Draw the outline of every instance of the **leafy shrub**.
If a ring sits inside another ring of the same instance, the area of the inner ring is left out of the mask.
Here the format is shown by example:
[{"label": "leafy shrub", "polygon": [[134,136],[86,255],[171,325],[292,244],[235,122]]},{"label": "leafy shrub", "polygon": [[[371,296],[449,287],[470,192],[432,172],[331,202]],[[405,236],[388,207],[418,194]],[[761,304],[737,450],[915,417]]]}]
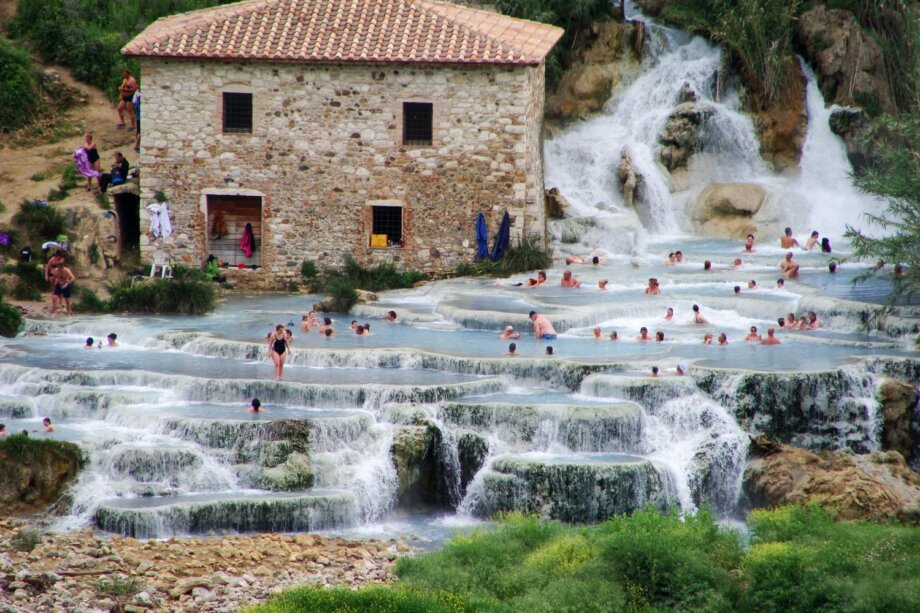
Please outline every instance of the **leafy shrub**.
[{"label": "leafy shrub", "polygon": [[[30,552],[42,542],[42,534],[37,530],[26,528],[22,528],[12,537],[11,542],[14,549],[21,552]],[[27,438],[20,435],[13,435],[22,438]]]},{"label": "leafy shrub", "polygon": [[4,109],[0,116],[0,131],[18,128],[24,125],[29,119],[30,114],[37,108],[41,99],[41,93],[38,84],[37,72],[28,53],[14,47],[4,39],[0,37],[0,109]]},{"label": "leafy shrub", "polygon": [[20,300],[41,300],[43,291],[48,290],[48,282],[45,280],[43,267],[31,262],[17,262],[16,264],[8,265],[3,269],[5,272],[14,274],[17,278],[16,284],[11,292],[13,297]]},{"label": "leafy shrub", "polygon": [[332,297],[332,308],[334,311],[347,313],[357,301],[357,292],[353,281],[339,274],[328,277],[324,285],[324,291]]},{"label": "leafy shrub", "polygon": [[0,300],[0,335],[9,338],[15,337],[23,327],[23,319],[20,311],[5,301]]},{"label": "leafy shrub", "polygon": [[381,264],[372,269],[367,269],[358,264],[351,255],[345,255],[345,275],[357,288],[372,291],[383,291],[411,287],[421,280],[425,279],[425,275],[417,271],[400,271],[391,263]]},{"label": "leafy shrub", "polygon": [[67,229],[67,223],[65,218],[54,205],[48,204],[41,201],[26,201],[21,204],[20,209],[12,218],[12,223],[17,229],[20,236],[25,236],[39,244],[48,240],[54,240],[58,235],[65,234]]},{"label": "leafy shrub", "polygon": [[301,265],[301,276],[305,279],[310,279],[314,278],[317,274],[317,268],[314,262],[309,260],[304,260]]},{"label": "leafy shrub", "polygon": [[552,258],[550,252],[542,247],[538,239],[532,236],[523,239],[520,243],[511,246],[502,259],[496,263],[497,271],[503,274],[512,274],[546,268],[552,266]]},{"label": "leafy shrub", "polygon": [[81,313],[103,313],[108,312],[109,308],[108,302],[102,299],[91,289],[83,286],[77,286],[77,298],[74,304],[74,309]]},{"label": "leafy shrub", "polygon": [[139,592],[143,589],[143,584],[137,577],[126,577],[115,575],[107,579],[103,579],[94,583],[94,587],[99,593],[116,598],[130,597]]},{"label": "leafy shrub", "polygon": [[136,280],[128,278],[110,287],[111,298],[108,304],[108,310],[116,312],[178,314],[193,315],[200,315],[213,311],[216,297],[214,284],[206,280],[201,280],[190,273],[181,276],[182,269],[177,269],[181,274],[173,279],[163,279],[157,278]]},{"label": "leafy shrub", "polygon": [[755,106],[766,106],[773,102],[782,102],[800,93],[789,84],[797,82],[792,76],[796,66],[796,61],[791,49],[791,41],[801,0],[671,0],[662,13],[665,18],[693,32],[703,34],[728,47],[740,65],[742,74],[763,97],[762,103]]}]

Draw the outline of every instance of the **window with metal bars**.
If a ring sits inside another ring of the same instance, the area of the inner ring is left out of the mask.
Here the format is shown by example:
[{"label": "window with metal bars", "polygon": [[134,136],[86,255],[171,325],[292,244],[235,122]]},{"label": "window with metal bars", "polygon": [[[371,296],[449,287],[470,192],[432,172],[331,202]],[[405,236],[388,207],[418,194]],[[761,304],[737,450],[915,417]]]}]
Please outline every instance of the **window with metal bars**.
[{"label": "window with metal bars", "polygon": [[432,103],[410,102],[403,102],[403,144],[409,146],[432,146],[432,131],[433,109]]},{"label": "window with metal bars", "polygon": [[[387,235],[387,247],[402,247],[402,216],[403,208],[399,206],[372,206],[372,235]],[[374,240],[371,236],[372,246],[378,246],[373,244]]]},{"label": "window with metal bars", "polygon": [[237,93],[225,92],[223,95],[223,132],[228,133],[251,133],[253,128],[253,106],[251,93]]}]

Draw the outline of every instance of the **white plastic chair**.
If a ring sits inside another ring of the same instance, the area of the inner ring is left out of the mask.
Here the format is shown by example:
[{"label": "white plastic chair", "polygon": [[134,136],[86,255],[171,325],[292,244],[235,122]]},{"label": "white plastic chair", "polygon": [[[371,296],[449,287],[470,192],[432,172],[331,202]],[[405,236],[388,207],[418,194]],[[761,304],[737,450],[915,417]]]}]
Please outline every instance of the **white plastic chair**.
[{"label": "white plastic chair", "polygon": [[166,254],[161,251],[155,251],[153,261],[150,272],[150,278],[156,276],[158,268],[161,278],[172,278],[171,268],[169,260]]}]

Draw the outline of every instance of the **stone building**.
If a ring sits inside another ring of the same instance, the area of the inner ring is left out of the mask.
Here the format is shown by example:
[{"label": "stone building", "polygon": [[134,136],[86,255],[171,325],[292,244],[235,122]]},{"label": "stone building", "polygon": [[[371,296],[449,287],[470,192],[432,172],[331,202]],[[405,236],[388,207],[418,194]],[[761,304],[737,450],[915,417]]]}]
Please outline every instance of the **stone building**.
[{"label": "stone building", "polygon": [[[559,28],[432,0],[251,0],[159,19],[127,45],[122,53],[140,59],[143,101],[141,156],[141,251],[148,260],[155,250],[163,250],[176,260],[196,267],[212,252],[232,264],[257,265],[262,286],[297,277],[303,260],[313,260],[321,267],[339,265],[347,253],[367,266],[387,262],[418,270],[439,271],[473,259],[476,249],[475,220],[482,210],[493,235],[505,210],[512,216],[512,239],[531,234],[545,240],[542,144],[545,57],[563,33]],[[167,196],[172,213],[174,234],[165,242],[146,233],[145,208],[159,191]],[[247,258],[239,248],[244,225],[251,224],[255,238],[255,252]]]}]

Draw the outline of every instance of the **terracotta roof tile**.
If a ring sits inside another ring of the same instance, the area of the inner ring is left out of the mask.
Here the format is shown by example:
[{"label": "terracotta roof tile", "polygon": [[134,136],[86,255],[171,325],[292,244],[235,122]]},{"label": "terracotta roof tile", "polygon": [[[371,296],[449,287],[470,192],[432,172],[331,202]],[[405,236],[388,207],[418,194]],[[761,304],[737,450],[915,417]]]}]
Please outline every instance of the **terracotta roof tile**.
[{"label": "terracotta roof tile", "polygon": [[153,23],[123,48],[122,53],[130,56],[322,62],[538,64],[564,33],[560,28],[433,0],[248,0],[241,2],[162,18]]}]

